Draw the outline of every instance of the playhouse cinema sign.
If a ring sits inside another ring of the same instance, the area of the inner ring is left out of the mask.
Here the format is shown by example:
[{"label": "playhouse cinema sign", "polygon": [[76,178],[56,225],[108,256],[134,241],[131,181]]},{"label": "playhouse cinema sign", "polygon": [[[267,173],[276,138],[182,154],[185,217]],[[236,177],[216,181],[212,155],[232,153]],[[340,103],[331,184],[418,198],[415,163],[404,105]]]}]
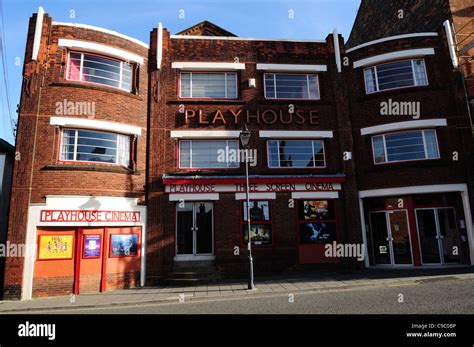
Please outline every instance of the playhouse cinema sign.
[{"label": "playhouse cinema sign", "polygon": [[214,112],[207,113],[200,109],[184,109],[184,115],[185,123],[188,124],[192,122],[196,122],[201,125],[228,124],[239,124],[243,122],[247,123],[266,124],[270,125],[277,123],[286,125],[291,124],[300,124],[319,125],[318,115],[316,110],[304,110],[292,108],[290,104],[289,108],[276,110],[275,109],[255,110],[251,110],[244,108],[236,110],[231,109],[225,110],[218,109]]}]

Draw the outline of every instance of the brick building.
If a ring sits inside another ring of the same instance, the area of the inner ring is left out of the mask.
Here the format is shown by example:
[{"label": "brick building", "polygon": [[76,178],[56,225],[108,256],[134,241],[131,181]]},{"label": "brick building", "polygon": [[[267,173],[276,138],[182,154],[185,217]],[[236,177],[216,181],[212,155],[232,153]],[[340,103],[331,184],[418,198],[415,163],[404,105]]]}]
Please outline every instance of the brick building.
[{"label": "brick building", "polygon": [[[88,292],[140,285],[157,285],[180,272],[199,269],[225,277],[248,273],[247,245],[249,231],[252,237],[256,274],[351,269],[362,266],[414,266],[474,264],[472,216],[472,137],[460,72],[453,68],[448,31],[441,18],[424,31],[411,26],[402,34],[366,37],[360,26],[364,1],[347,48],[341,35],[335,31],[322,40],[243,39],[207,21],[173,35],[160,24],[151,31],[149,45],[108,30],[79,24],[57,23],[41,11],[31,18],[27,42],[17,144],[22,159],[15,163],[9,230],[9,242],[30,244],[26,257],[7,258],[5,297],[13,298]],[[245,166],[241,161],[239,135],[246,124],[250,132],[250,232],[247,225],[245,194]],[[362,244],[368,255],[365,260],[327,255],[326,246]]]}]

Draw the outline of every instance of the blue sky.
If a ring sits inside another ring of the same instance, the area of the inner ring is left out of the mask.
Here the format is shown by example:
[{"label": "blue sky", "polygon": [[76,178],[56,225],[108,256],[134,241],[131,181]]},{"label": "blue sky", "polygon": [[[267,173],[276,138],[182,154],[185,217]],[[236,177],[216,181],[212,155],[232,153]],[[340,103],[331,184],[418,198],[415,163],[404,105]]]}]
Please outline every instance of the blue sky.
[{"label": "blue sky", "polygon": [[[208,20],[241,37],[282,38],[323,39],[336,27],[343,36],[347,40],[361,0],[204,0],[134,0],[117,0],[113,1],[97,0],[74,1],[70,0],[49,0],[45,1],[27,0],[3,0],[4,37],[6,53],[6,62],[12,118],[17,119],[16,106],[19,102],[22,78],[22,71],[28,21],[30,16],[41,6],[55,21],[79,23],[93,25],[117,31],[148,43],[149,33],[160,20],[171,33],[175,33],[204,20]],[[2,68],[0,83],[0,137],[14,144],[9,117]],[[19,56],[21,61],[20,65],[15,64]],[[290,18],[290,14],[294,14],[294,18]]]}]

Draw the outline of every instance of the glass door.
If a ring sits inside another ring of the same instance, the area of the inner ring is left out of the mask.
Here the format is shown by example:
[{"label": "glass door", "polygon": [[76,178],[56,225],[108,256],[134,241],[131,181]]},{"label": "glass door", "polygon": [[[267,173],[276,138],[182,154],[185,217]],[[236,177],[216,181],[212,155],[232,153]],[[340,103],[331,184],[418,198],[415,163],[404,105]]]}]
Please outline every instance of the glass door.
[{"label": "glass door", "polygon": [[391,236],[392,256],[393,260],[393,264],[412,264],[412,258],[410,237],[409,233],[408,218],[407,211],[403,210],[399,210],[395,211],[389,211],[388,213],[389,219],[389,228]]},{"label": "glass door", "polygon": [[401,265],[412,264],[412,260],[411,243],[409,231],[408,216],[406,210],[398,210],[394,211],[382,211],[370,213],[370,227],[373,247],[374,263],[378,265]]},{"label": "glass door", "polygon": [[209,202],[187,202],[181,207],[179,203],[177,206],[177,214],[176,247],[177,255],[209,255],[213,254],[213,204]]},{"label": "glass door", "polygon": [[460,262],[460,250],[458,234],[454,208],[429,208],[416,210],[417,225],[423,264],[436,264],[455,263]]}]

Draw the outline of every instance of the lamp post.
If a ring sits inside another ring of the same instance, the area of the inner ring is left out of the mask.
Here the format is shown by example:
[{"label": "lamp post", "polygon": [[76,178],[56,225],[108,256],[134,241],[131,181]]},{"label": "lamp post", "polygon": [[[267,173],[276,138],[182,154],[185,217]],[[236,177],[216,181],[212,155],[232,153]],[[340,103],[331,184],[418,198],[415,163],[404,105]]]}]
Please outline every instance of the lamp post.
[{"label": "lamp post", "polygon": [[248,162],[249,154],[248,147],[251,135],[251,133],[248,129],[246,124],[244,128],[240,133],[239,138],[242,146],[245,151],[245,157],[246,179],[246,198],[247,212],[248,234],[248,241],[249,263],[250,268],[249,274],[248,289],[252,290],[256,288],[254,284],[253,264],[252,249],[251,226],[250,210],[249,185],[249,175]]}]

